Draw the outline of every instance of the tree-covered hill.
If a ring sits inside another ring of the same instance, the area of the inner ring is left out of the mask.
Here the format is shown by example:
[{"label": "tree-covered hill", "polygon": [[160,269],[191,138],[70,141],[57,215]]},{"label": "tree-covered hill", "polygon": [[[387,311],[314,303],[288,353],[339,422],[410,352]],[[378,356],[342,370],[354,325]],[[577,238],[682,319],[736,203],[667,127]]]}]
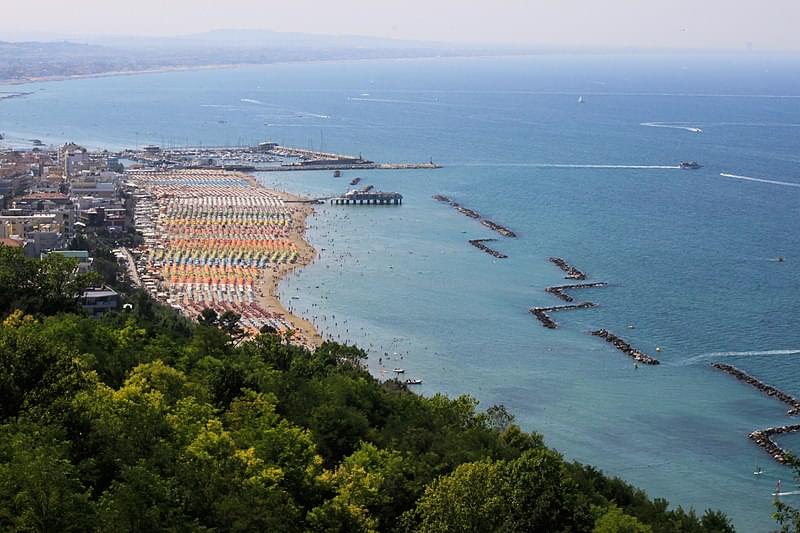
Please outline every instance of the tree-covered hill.
[{"label": "tree-covered hill", "polygon": [[447,532],[732,532],[726,516],[710,510],[699,518],[694,512],[677,509],[591,467],[565,461],[558,453],[546,447],[540,434],[522,432],[502,406],[481,411],[472,397],[418,396],[396,381],[380,383],[361,367],[365,353],[355,347],[328,343],[311,352],[291,344],[286,337],[270,331],[248,341],[238,341],[229,324],[209,315],[200,323],[190,322],[138,292],[127,297],[134,309],[94,319],[83,316],[69,303],[74,285],[56,284],[27,296],[18,288],[62,277],[71,267],[61,263],[45,269],[0,246],[0,531],[104,531]]}]

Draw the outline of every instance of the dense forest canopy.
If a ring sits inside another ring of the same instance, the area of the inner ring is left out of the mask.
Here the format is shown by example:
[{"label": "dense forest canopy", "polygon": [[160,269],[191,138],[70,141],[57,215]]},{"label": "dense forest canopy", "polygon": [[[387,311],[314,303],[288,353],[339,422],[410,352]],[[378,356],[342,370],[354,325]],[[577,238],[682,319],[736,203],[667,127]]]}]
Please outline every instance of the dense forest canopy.
[{"label": "dense forest canopy", "polygon": [[64,259],[28,260],[17,251],[0,246],[0,529],[6,531],[85,531],[488,532],[731,532],[733,528],[722,512],[708,511],[700,516],[646,494],[591,467],[567,461],[545,445],[540,435],[523,431],[501,405],[481,411],[473,397],[418,396],[396,381],[379,382],[361,366],[366,353],[355,347],[327,342],[313,352],[291,344],[286,336],[267,330],[254,339],[241,339],[230,320],[205,314],[199,322],[189,321],[134,290],[125,296],[132,309],[94,319],[82,315],[73,298],[90,279],[70,277],[74,265]]}]

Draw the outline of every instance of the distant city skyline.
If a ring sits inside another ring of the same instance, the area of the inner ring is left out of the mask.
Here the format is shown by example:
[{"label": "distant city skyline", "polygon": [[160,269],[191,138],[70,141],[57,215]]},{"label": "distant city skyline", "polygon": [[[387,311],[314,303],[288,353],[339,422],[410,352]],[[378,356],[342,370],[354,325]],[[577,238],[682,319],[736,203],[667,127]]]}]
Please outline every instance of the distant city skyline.
[{"label": "distant city skyline", "polygon": [[381,0],[377,1],[345,0],[330,2],[299,0],[280,2],[269,0],[139,0],[135,1],[79,0],[41,0],[35,4],[13,0],[4,3],[0,27],[0,40],[77,37],[83,35],[178,36],[218,29],[267,29],[276,31],[339,35],[361,35],[413,40],[551,47],[614,47],[702,49],[800,51],[800,35],[793,26],[800,17],[800,3],[795,0],[767,0],[760,2],[729,0],[654,0],[650,1],[632,0],[496,0],[492,2],[467,0]]}]

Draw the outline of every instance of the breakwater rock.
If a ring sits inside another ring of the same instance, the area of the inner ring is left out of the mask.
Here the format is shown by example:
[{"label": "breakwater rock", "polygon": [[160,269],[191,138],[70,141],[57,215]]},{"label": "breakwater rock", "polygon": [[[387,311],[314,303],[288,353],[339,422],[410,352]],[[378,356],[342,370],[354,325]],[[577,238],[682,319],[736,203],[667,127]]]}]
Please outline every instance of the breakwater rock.
[{"label": "breakwater rock", "polygon": [[550,257],[549,260],[556,265],[567,274],[565,277],[566,279],[585,280],[587,276],[586,274],[571,265],[563,259],[559,257]]},{"label": "breakwater rock", "polygon": [[480,221],[481,224],[490,229],[508,238],[515,238],[518,236],[513,231],[506,227],[485,218],[478,212],[462,205],[448,197],[440,194],[433,195],[433,199],[440,202],[448,204],[458,211],[466,216]]},{"label": "breakwater rock", "polygon": [[777,445],[772,439],[772,435],[792,433],[800,431],[800,425],[786,425],[784,426],[772,427],[755,431],[749,434],[749,438],[768,453],[779,463],[783,464],[787,463],[790,455],[788,451]]},{"label": "breakwater rock", "polygon": [[652,357],[645,354],[632,346],[621,338],[604,329],[592,331],[592,335],[605,339],[608,342],[613,344],[616,348],[629,356],[639,363],[650,365],[659,365],[660,361]]},{"label": "breakwater rock", "polygon": [[710,366],[723,371],[739,380],[752,386],[767,395],[775,398],[790,406],[790,408],[787,414],[792,415],[796,415],[800,414],[800,400],[799,400],[784,392],[753,377],[741,370],[731,365],[720,363],[715,363]]},{"label": "breakwater rock", "polygon": [[568,302],[574,301],[574,298],[565,292],[568,290],[586,288],[600,288],[609,286],[604,282],[598,282],[594,283],[576,284],[545,287],[545,292],[552,294],[562,300]]},{"label": "breakwater rock", "polygon": [[496,258],[500,259],[504,259],[508,257],[508,256],[500,252],[489,247],[484,244],[486,242],[492,242],[497,240],[495,239],[475,239],[469,241],[470,244],[490,255]]},{"label": "breakwater rock", "polygon": [[534,307],[529,310],[542,324],[545,327],[551,329],[556,329],[558,325],[549,315],[548,313],[570,310],[587,309],[597,307],[597,304],[590,302],[583,302],[585,303],[571,305],[544,307]]}]

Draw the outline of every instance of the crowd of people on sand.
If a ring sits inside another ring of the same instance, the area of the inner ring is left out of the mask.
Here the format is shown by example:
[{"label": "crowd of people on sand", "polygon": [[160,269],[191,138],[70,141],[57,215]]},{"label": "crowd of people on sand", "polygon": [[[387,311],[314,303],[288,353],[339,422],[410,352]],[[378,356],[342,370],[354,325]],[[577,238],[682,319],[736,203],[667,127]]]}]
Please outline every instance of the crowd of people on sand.
[{"label": "crowd of people on sand", "polygon": [[592,335],[605,339],[608,342],[613,344],[616,348],[629,356],[639,363],[650,365],[657,365],[661,362],[652,357],[645,354],[632,346],[621,338],[604,329],[599,329],[601,330],[592,331]]},{"label": "crowd of people on sand", "polygon": [[789,452],[777,445],[771,438],[773,435],[791,433],[800,431],[800,425],[783,425],[785,426],[772,427],[755,431],[749,434],[749,438],[773,457],[779,463],[784,464],[788,462]]},{"label": "crowd of people on sand", "polygon": [[503,259],[508,258],[508,256],[500,252],[489,247],[484,244],[486,242],[492,242],[497,240],[495,239],[474,239],[469,241],[469,243],[477,248],[494,257],[499,259]]},{"label": "crowd of people on sand", "polygon": [[597,304],[590,302],[586,302],[579,304],[558,306],[546,307],[534,307],[529,310],[542,324],[545,327],[551,329],[556,329],[559,325],[546,313],[570,310],[586,309],[596,307]]},{"label": "crowd of people on sand", "polygon": [[790,410],[786,414],[793,415],[800,414],[800,401],[788,394],[751,376],[743,371],[731,365],[720,363],[714,363],[710,366],[723,371],[741,381],[750,385],[767,395],[775,398],[790,406]]},{"label": "crowd of people on sand", "polygon": [[563,259],[559,257],[550,257],[549,260],[556,265],[567,274],[564,279],[586,280],[586,274],[574,267],[568,263]]}]

